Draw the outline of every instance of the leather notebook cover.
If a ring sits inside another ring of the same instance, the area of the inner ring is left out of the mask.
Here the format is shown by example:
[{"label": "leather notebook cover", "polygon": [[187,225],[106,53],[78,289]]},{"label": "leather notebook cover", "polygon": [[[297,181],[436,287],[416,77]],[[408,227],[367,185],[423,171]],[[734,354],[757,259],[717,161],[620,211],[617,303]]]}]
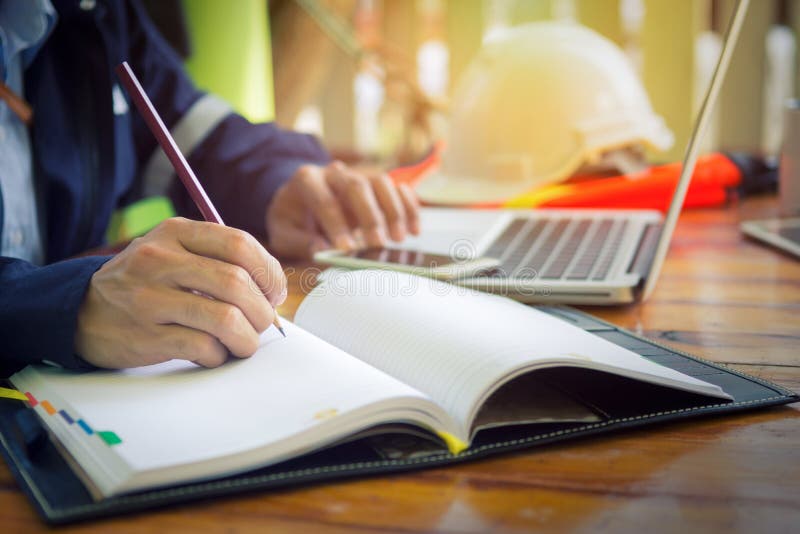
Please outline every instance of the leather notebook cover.
[{"label": "leather notebook cover", "polygon": [[683,353],[644,338],[583,313],[566,307],[540,307],[545,311],[661,364],[719,386],[735,398],[733,402],[720,402],[693,395],[630,382],[617,383],[624,379],[608,375],[607,380],[596,380],[596,374],[578,369],[544,369],[536,373],[551,373],[563,384],[569,384],[572,391],[579,391],[583,401],[594,406],[607,416],[602,422],[584,423],[523,425],[480,432],[469,450],[455,456],[432,447],[427,441],[403,435],[366,438],[336,446],[269,467],[230,477],[152,490],[95,502],[39,423],[33,411],[17,401],[0,400],[0,449],[9,468],[42,517],[49,523],[60,524],[150,509],[193,500],[230,495],[241,492],[285,487],[351,477],[391,473],[472,460],[509,451],[626,428],[704,415],[728,413],[800,401],[798,395],[777,385]]}]

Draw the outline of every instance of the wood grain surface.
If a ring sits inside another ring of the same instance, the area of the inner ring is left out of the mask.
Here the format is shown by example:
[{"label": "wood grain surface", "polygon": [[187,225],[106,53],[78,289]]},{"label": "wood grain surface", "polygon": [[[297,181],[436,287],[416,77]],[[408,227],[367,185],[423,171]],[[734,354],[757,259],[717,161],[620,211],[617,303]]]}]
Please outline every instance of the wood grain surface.
[{"label": "wood grain surface", "polygon": [[[800,404],[730,416],[719,416],[613,434],[440,469],[312,486],[288,491],[265,492],[210,501],[65,528],[60,532],[315,532],[599,532],[797,532],[800,527]],[[774,215],[777,206],[773,198],[757,198],[722,209],[686,212],[680,222],[658,286],[650,302],[620,307],[588,307],[584,309],[609,321],[689,352],[771,380],[798,392],[800,385],[800,261],[741,237],[738,221]],[[34,532],[46,529],[4,466],[0,464],[0,532]],[[301,285],[307,287],[311,265],[290,264],[290,298],[279,310],[290,318],[302,298]]]}]

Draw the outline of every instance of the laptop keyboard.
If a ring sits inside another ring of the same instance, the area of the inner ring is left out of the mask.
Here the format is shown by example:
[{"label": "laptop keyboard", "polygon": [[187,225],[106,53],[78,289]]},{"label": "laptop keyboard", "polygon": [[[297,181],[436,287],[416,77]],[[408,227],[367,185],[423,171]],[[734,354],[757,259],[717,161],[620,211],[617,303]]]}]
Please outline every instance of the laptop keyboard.
[{"label": "laptop keyboard", "polygon": [[486,256],[500,259],[501,265],[489,276],[506,277],[519,279],[568,280],[572,281],[589,280],[599,281],[606,278],[628,223],[624,220],[601,219],[547,218],[535,219],[520,217],[513,220],[487,250]]}]

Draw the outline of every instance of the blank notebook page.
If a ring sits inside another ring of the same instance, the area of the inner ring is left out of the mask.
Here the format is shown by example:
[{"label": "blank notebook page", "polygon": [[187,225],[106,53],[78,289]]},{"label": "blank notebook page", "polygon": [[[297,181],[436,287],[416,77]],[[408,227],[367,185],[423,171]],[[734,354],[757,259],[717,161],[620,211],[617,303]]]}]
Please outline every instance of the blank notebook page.
[{"label": "blank notebook page", "polygon": [[486,390],[514,369],[533,361],[547,359],[583,367],[588,361],[610,370],[628,370],[625,374],[652,381],[665,381],[725,396],[719,388],[651,362],[636,354],[537,310],[505,298],[481,293],[430,279],[391,271],[361,270],[336,273],[311,292],[301,305],[295,317],[297,324],[363,360],[428,394],[454,416],[464,429]]},{"label": "blank notebook page", "polygon": [[285,321],[287,338],[282,338],[273,327],[262,336],[262,347],[249,359],[234,359],[216,369],[203,369],[191,363],[177,360],[140,369],[76,374],[49,368],[37,368],[37,373],[48,377],[48,387],[63,399],[69,399],[73,409],[94,428],[113,430],[123,441],[112,449],[137,470],[192,463],[241,452],[275,441],[286,439],[324,423],[335,424],[335,418],[372,402],[391,396],[422,397],[419,393]]}]

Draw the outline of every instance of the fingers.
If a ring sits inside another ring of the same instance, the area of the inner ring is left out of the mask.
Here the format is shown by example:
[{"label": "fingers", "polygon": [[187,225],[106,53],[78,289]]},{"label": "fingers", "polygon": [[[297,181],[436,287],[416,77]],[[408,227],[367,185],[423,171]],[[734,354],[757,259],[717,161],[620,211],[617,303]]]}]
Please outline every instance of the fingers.
[{"label": "fingers", "polygon": [[349,170],[341,164],[334,164],[328,167],[328,180],[332,187],[338,192],[338,196],[344,200],[346,207],[354,216],[358,223],[358,227],[363,233],[367,246],[372,247],[381,247],[385,245],[387,240],[386,233],[386,220],[369,181],[364,177]]},{"label": "fingers", "polygon": [[[162,291],[158,298],[158,305],[153,313],[155,322],[162,325],[176,324],[209,334],[218,340],[236,357],[247,357],[255,353],[259,344],[259,335],[239,308],[228,303],[179,290]],[[187,351],[185,359],[195,360]]]},{"label": "fingers", "polygon": [[316,252],[333,248],[330,242],[324,237],[312,229],[304,228],[298,228],[289,221],[277,223],[273,226],[270,245],[273,249],[288,257],[299,258],[312,258]]},{"label": "fingers", "polygon": [[299,170],[297,186],[306,206],[314,215],[327,239],[337,248],[345,250],[351,250],[355,248],[356,244],[350,232],[346,216],[335,194],[328,185],[323,170],[317,167],[307,166]]},{"label": "fingers", "polygon": [[[300,167],[292,178],[277,191],[267,210],[266,221],[271,249],[287,257],[308,257],[318,250],[332,246],[344,250],[352,250],[364,244],[371,247],[385,247],[388,237],[399,242],[409,234],[419,234],[419,208],[417,200],[411,189],[404,185],[396,186],[386,174],[370,176],[355,171],[337,161],[324,168],[312,165]],[[307,218],[314,223],[310,225],[303,223]]]},{"label": "fingers", "polygon": [[266,330],[276,318],[271,303],[278,304],[285,298],[286,280],[279,264],[250,234],[220,225],[175,218],[166,221],[144,236],[137,239],[94,273],[78,313],[73,350],[87,361],[101,367],[118,368],[155,364],[170,358],[182,358],[210,367],[221,364],[229,353],[239,357],[251,356],[259,347],[259,332]]},{"label": "fingers", "polygon": [[175,270],[171,275],[171,281],[174,288],[195,290],[212,297],[217,300],[230,304],[241,310],[256,332],[263,332],[271,325],[274,318],[273,308],[261,292],[258,282],[251,277],[246,270],[239,266],[200,256],[192,255],[191,260],[175,265]]},{"label": "fingers", "polygon": [[413,191],[405,184],[399,184],[397,188],[405,209],[406,222],[408,230],[414,235],[419,235],[420,231],[419,212],[419,202]]},{"label": "fingers", "polygon": [[205,332],[179,325],[160,325],[155,329],[154,336],[157,346],[151,349],[152,354],[159,354],[159,358],[165,361],[171,359],[180,359],[187,360],[202,366],[211,368],[220,366],[227,360],[229,352],[227,348],[215,337]]},{"label": "fingers", "polygon": [[193,221],[179,218],[165,220],[159,227],[159,231],[172,234],[188,252],[238,266],[246,271],[273,306],[281,304],[286,294],[286,279],[279,262],[265,250],[255,238],[243,231],[213,223]]},{"label": "fingers", "polygon": [[405,238],[407,230],[405,208],[402,200],[398,191],[389,177],[384,173],[370,178],[373,190],[383,212],[389,232],[390,237],[395,241],[401,241]]}]

